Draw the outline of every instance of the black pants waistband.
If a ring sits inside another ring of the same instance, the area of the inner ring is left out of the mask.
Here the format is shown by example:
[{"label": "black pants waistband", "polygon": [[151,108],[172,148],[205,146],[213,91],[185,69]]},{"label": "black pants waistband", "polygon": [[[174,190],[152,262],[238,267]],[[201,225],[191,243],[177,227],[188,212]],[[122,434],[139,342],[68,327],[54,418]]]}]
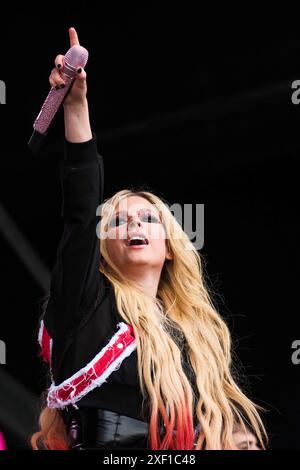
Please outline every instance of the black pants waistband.
[{"label": "black pants waistband", "polygon": [[108,448],[141,448],[148,449],[148,442],[149,424],[141,420],[135,419],[112,411],[95,408],[80,407],[82,408],[63,411],[62,415],[67,427],[68,434],[71,444],[71,448],[81,450],[87,449]]}]

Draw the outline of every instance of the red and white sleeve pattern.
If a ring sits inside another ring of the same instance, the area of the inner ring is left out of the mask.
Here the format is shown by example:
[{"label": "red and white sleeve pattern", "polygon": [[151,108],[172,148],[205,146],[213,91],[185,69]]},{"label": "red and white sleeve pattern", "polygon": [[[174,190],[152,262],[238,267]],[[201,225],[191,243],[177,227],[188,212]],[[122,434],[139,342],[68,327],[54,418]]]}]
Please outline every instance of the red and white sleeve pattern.
[{"label": "red and white sleeve pattern", "polygon": [[132,326],[121,321],[118,325],[118,331],[113,335],[111,339],[88,364],[73,375],[58,385],[52,384],[48,391],[47,403],[49,408],[63,408],[70,404],[77,408],[76,402],[95,388],[101,386],[113,372],[117,370],[125,359],[136,349],[136,341],[134,337]]},{"label": "red and white sleeve pattern", "polygon": [[40,354],[40,355],[45,362],[49,363],[49,364],[51,368],[51,361],[52,349],[53,341],[48,332],[46,328],[43,320],[41,320],[40,325],[38,336],[38,341],[41,349]]}]

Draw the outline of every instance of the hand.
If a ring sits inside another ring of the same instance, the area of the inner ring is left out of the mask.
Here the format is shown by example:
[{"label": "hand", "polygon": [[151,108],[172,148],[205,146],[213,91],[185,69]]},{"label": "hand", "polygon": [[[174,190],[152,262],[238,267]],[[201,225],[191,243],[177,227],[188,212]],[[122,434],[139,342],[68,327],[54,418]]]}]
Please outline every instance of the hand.
[{"label": "hand", "polygon": [[[74,80],[72,86],[63,103],[64,107],[65,137],[67,141],[75,143],[84,142],[90,140],[92,137],[92,133],[90,125],[88,105],[86,97],[87,90],[86,79],[86,73],[82,68],[77,70],[77,75]],[[65,79],[64,75],[61,71],[64,64],[64,55],[58,55],[55,60],[55,67],[51,72],[49,79],[51,86],[58,87],[65,84]],[[70,46],[79,45],[79,42],[76,30],[72,26],[69,30]]]},{"label": "hand", "polygon": [[[64,101],[64,107],[75,106],[83,104],[86,102],[87,85],[86,84],[86,73],[83,68],[79,68],[70,91]],[[52,87],[63,87],[65,84],[64,74],[61,71],[63,67],[64,63],[64,56],[60,54],[56,56],[55,61],[55,68],[53,68],[49,77],[49,81]],[[71,27],[69,30],[70,47],[75,45],[79,45],[79,41],[77,33],[75,28]]]}]

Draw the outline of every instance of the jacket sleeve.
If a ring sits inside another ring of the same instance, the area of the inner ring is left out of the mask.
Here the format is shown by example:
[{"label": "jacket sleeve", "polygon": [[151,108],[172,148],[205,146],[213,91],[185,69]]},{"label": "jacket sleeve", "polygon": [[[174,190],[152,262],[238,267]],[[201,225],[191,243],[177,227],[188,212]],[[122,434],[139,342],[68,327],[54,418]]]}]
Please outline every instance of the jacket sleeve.
[{"label": "jacket sleeve", "polygon": [[63,219],[63,233],[57,249],[56,262],[51,275],[50,296],[44,314],[44,322],[49,333],[52,338],[60,338],[70,334],[78,325],[81,319],[84,308],[91,303],[97,294],[99,277],[100,249],[100,241],[96,233],[98,218],[96,214],[97,208],[103,199],[104,174],[103,161],[97,150],[96,139],[94,135],[91,140],[83,143],[70,143],[65,140],[65,150],[64,157],[60,164],[60,176],[62,192],[62,208],[61,215]]}]

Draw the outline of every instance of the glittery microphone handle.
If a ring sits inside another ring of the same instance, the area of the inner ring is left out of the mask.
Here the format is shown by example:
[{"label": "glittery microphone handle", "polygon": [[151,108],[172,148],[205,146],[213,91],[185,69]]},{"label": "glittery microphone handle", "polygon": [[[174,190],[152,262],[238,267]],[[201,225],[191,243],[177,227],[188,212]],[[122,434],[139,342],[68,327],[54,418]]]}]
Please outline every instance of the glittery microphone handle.
[{"label": "glittery microphone handle", "polygon": [[35,131],[41,134],[46,134],[49,127],[54,117],[67,94],[71,86],[76,75],[76,71],[78,67],[85,67],[88,59],[88,51],[81,46],[75,45],[69,49],[64,58],[64,65],[62,71],[63,72],[66,86],[64,88],[56,89],[52,87],[42,107],[40,112],[35,121],[33,126]]}]

